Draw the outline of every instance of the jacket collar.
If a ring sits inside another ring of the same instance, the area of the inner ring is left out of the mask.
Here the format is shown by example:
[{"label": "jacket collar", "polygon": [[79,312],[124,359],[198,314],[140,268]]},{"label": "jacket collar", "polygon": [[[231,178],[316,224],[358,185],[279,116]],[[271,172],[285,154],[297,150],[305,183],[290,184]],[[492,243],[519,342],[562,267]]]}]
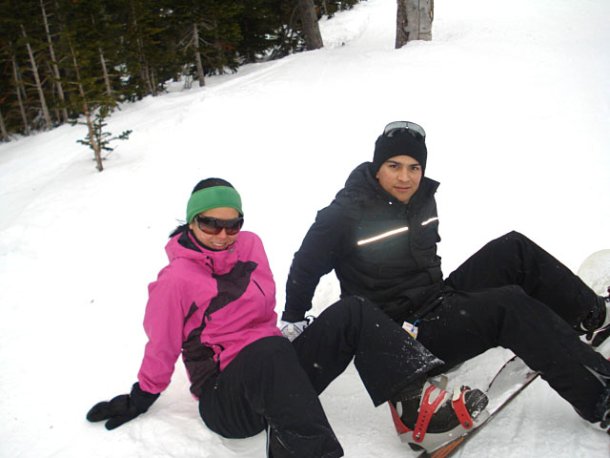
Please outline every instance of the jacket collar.
[{"label": "jacket collar", "polygon": [[178,258],[188,259],[203,266],[213,274],[222,275],[230,272],[238,261],[239,235],[235,243],[225,250],[217,251],[206,248],[197,242],[192,234],[186,228],[184,231],[172,237],[166,246],[166,252],[171,263]]},{"label": "jacket collar", "polygon": [[[338,199],[343,196],[365,201],[383,201],[391,205],[405,205],[383,189],[371,171],[372,162],[365,162],[356,167],[351,173],[346,181],[345,186],[337,195]],[[417,191],[411,200],[408,205],[415,205],[419,202],[433,197],[440,183],[439,182],[424,176]]]}]

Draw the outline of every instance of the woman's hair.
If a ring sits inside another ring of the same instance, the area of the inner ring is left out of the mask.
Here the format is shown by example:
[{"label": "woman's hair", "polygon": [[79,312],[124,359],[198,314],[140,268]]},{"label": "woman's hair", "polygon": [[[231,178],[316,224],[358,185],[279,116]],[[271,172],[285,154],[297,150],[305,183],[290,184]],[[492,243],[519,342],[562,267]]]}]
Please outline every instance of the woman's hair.
[{"label": "woman's hair", "polygon": [[211,187],[220,186],[224,186],[234,188],[232,184],[225,180],[220,178],[208,178],[200,181],[194,188],[191,194],[193,194],[198,191],[204,189]]},{"label": "woman's hair", "polygon": [[[211,177],[213,178],[207,178],[199,181],[193,189],[191,195],[200,190],[212,187],[219,186],[224,186],[234,188],[232,184],[226,180],[219,178]],[[177,226],[169,235],[170,238],[176,235],[185,231],[188,227],[188,223]]]}]

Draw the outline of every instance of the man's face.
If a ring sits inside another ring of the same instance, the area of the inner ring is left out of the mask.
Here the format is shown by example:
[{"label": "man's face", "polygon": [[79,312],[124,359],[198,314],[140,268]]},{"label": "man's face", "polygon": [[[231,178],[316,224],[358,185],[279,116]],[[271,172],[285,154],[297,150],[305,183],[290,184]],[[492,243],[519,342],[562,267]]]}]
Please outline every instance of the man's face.
[{"label": "man's face", "polygon": [[382,188],[402,203],[408,203],[419,187],[423,174],[422,168],[418,161],[411,157],[406,155],[400,155],[392,157],[383,163],[376,175],[376,177]]}]

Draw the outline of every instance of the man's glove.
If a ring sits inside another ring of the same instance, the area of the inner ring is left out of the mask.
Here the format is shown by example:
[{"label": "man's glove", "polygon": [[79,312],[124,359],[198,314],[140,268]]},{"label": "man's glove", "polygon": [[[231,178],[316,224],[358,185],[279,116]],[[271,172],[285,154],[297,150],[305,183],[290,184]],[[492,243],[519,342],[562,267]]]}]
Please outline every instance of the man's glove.
[{"label": "man's glove", "polygon": [[306,327],[310,324],[310,320],[305,320],[294,322],[288,322],[281,320],[279,328],[283,335],[291,342],[301,334]]},{"label": "man's glove", "polygon": [[87,420],[93,422],[108,420],[105,424],[106,429],[112,430],[133,419],[142,413],[146,412],[151,405],[156,401],[160,394],[153,394],[141,390],[139,383],[135,383],[132,388],[131,393],[117,396],[109,401],[100,402],[92,407],[87,414]]}]

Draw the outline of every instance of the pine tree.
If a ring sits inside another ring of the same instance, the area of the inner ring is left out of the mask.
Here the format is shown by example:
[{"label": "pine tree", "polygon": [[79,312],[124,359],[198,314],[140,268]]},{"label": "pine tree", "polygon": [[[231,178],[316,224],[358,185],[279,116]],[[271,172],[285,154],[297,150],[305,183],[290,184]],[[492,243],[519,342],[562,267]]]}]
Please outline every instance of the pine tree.
[{"label": "pine tree", "polygon": [[104,128],[108,125],[105,121],[112,111],[108,106],[101,106],[96,109],[95,113],[84,122],[88,129],[88,135],[83,139],[77,140],[77,142],[87,146],[93,151],[96,162],[97,171],[103,171],[102,156],[103,152],[111,152],[115,149],[110,146],[111,142],[118,140],[127,140],[132,132],[131,130],[123,131],[119,136],[114,136]]},{"label": "pine tree", "polygon": [[31,4],[24,4],[23,9],[19,8],[21,13],[17,22],[18,24],[19,41],[17,43],[25,48],[27,52],[28,75],[37,95],[38,103],[38,114],[41,120],[41,126],[46,129],[52,128],[53,124],[47,100],[47,93],[43,85],[46,79],[44,73],[48,59],[42,51],[45,47],[42,38],[40,23],[38,14],[31,16],[34,12]]},{"label": "pine tree", "polygon": [[52,14],[50,15],[44,0],[40,0],[40,7],[42,20],[43,22],[50,60],[49,64],[52,70],[52,74],[54,81],[60,106],[58,108],[61,113],[61,122],[67,122],[69,117],[67,111],[64,91],[61,74],[59,68],[59,63],[56,54],[53,36],[50,25],[50,18]]},{"label": "pine tree", "polygon": [[293,51],[297,46],[298,39],[293,41],[286,39],[282,31],[287,29],[286,25],[295,6],[284,0],[257,0],[255,1],[244,1],[242,11],[237,19],[241,33],[243,37],[238,47],[238,51],[244,63],[250,63],[275,58],[286,55]]},{"label": "pine tree", "polygon": [[38,17],[34,8],[35,4],[28,2],[22,4],[9,0],[1,0],[0,5],[0,54],[2,61],[2,78],[6,83],[0,86],[2,92],[0,96],[4,101],[3,106],[3,114],[6,128],[8,132],[19,132],[27,134],[33,129],[50,128],[53,124],[49,110],[47,90],[45,86],[47,79],[45,72],[48,60],[42,51],[40,36],[36,33],[38,29]]}]

